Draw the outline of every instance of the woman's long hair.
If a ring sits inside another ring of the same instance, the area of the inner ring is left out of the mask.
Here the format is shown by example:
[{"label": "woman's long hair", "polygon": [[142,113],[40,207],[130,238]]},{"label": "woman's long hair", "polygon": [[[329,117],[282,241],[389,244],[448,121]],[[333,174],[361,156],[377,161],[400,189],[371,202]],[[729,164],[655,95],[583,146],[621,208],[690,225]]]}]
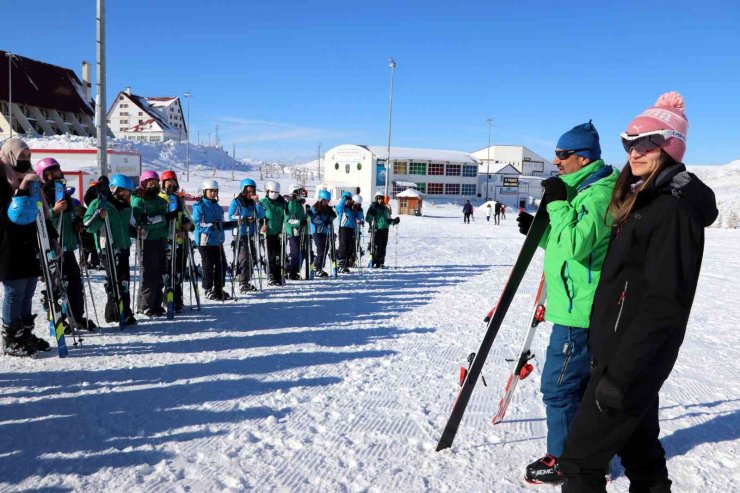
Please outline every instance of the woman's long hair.
[{"label": "woman's long hair", "polygon": [[610,224],[614,227],[619,227],[626,221],[633,208],[638,192],[646,188],[662,170],[678,163],[661,148],[660,162],[654,171],[638,186],[634,189],[633,185],[641,180],[632,173],[629,160],[622,170],[617,179],[610,203],[607,212],[607,217],[611,218]]}]

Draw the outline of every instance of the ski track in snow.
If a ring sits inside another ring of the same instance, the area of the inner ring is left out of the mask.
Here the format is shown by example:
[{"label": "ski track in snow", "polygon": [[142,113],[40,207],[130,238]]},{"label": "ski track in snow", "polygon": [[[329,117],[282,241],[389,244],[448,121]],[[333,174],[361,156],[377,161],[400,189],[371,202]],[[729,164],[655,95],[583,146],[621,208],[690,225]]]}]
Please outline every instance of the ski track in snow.
[{"label": "ski track in snow", "polygon": [[[287,285],[229,302],[207,302],[200,313],[186,309],[173,320],[146,321],[122,332],[110,327],[89,336],[62,361],[53,352],[34,359],[0,359],[0,490],[168,492],[173,491],[432,492],[524,491],[523,466],[545,453],[544,407],[538,391],[542,359],[534,359],[535,372],[519,385],[503,424],[491,425],[510,365],[531,308],[542,264],[541,251],[528,273],[493,346],[483,373],[489,386],[478,383],[452,448],[437,454],[435,448],[457,392],[457,375],[469,352],[476,351],[484,331],[483,316],[497,300],[522,241],[512,214],[499,227],[483,220],[464,226],[458,207],[426,207],[427,217],[402,217],[397,268]],[[736,491],[740,485],[740,391],[737,348],[740,341],[731,307],[740,265],[739,231],[709,229],[701,279],[687,335],[676,368],[661,392],[661,427],[675,492]],[[534,336],[533,351],[539,358],[547,343],[549,323]],[[628,482],[617,464],[609,491],[626,491]],[[93,271],[94,289],[102,316],[102,275]],[[386,264],[394,266],[395,231],[391,233]],[[39,322],[35,333],[49,337]]]}]

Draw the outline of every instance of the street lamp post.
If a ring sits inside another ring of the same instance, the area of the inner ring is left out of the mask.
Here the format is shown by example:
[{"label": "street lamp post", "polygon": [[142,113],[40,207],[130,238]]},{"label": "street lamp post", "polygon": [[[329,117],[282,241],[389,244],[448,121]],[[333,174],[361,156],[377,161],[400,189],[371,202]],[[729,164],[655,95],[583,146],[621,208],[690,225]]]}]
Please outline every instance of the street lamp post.
[{"label": "street lamp post", "polygon": [[13,134],[12,121],[12,61],[14,54],[6,52],[5,54],[8,59],[8,91],[9,95],[8,106],[9,137],[12,138]]},{"label": "street lamp post", "polygon": [[485,199],[487,203],[489,199],[489,193],[490,171],[490,159],[491,137],[491,131],[493,119],[490,117],[486,120],[488,124],[488,139],[487,158],[487,162],[486,185],[486,192]]},{"label": "street lamp post", "polygon": [[186,134],[187,138],[186,147],[186,181],[189,182],[190,174],[189,175],[190,167],[189,142],[189,138],[191,129],[190,124],[190,99],[192,95],[190,92],[185,92],[184,96],[187,100],[187,130]]},{"label": "street lamp post", "polygon": [[96,21],[97,33],[96,45],[97,49],[96,58],[96,103],[95,114],[96,118],[97,150],[98,171],[100,177],[108,175],[107,154],[107,129],[108,131],[106,108],[107,104],[106,99],[106,48],[105,41],[106,37],[105,30],[106,19],[105,12],[105,0],[97,0],[97,17]]},{"label": "street lamp post", "polygon": [[388,118],[388,132],[387,147],[386,174],[384,195],[389,196],[389,190],[390,176],[392,172],[392,168],[390,159],[391,143],[392,113],[393,92],[394,74],[394,70],[396,66],[396,62],[393,58],[389,58],[389,66],[391,70],[390,81],[389,107]]},{"label": "street lamp post", "polygon": [[319,183],[321,180],[321,150],[322,144],[320,141],[318,144],[318,177]]}]

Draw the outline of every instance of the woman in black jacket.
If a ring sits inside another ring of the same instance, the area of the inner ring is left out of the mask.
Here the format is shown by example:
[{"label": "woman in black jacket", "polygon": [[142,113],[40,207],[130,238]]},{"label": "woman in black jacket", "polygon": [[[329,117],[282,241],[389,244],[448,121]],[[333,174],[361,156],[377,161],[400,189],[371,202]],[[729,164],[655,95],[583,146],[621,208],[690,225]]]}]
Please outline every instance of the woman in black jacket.
[{"label": "woman in black jacket", "polygon": [[630,492],[669,492],[670,486],[664,452],[659,440],[658,393],[673,367],[683,341],[700,271],[704,245],[704,228],[712,224],[718,215],[713,192],[681,164],[685,148],[688,123],[683,112],[683,100],[678,93],[668,93],[630,123],[621,137],[629,160],[617,180],[609,210],[613,226],[612,239],[595,296],[588,344],[592,355],[592,375],[578,414],[570,427],[559,469],[566,479],[563,492],[605,492],[605,476],[609,462],[614,455],[619,455],[630,483]]}]

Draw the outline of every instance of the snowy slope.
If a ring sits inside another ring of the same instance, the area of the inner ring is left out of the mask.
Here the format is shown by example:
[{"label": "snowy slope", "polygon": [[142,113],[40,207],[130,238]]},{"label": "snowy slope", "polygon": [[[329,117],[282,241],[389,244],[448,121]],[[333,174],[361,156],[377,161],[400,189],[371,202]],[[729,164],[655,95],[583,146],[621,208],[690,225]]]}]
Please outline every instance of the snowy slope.
[{"label": "snowy slope", "polygon": [[[63,361],[52,353],[35,359],[1,358],[0,389],[0,491],[32,490],[138,492],[142,491],[449,492],[531,492],[521,481],[524,465],[544,453],[544,409],[538,393],[541,359],[531,377],[521,382],[504,424],[491,426],[508,365],[503,359],[513,356],[535,290],[542,259],[539,253],[492,350],[484,371],[489,387],[477,386],[453,448],[437,454],[434,449],[456,394],[458,369],[470,351],[476,351],[484,329],[481,319],[498,296],[522,239],[511,216],[498,227],[483,221],[464,226],[457,207],[435,207],[424,217],[403,216],[397,250],[398,269],[357,273],[330,280],[297,282],[234,302],[206,304],[201,312],[185,310],[174,322],[149,321],[120,333],[112,328],[90,336]],[[661,403],[662,435],[676,492],[726,492],[740,489],[740,388],[739,339],[733,307],[739,289],[734,279],[740,270],[740,231],[713,229],[708,230],[705,261],[687,336],[674,373],[664,387]],[[549,331],[545,326],[535,337],[534,353],[542,355]],[[626,481],[618,467],[609,491],[626,491]],[[387,264],[394,266],[395,231],[389,243]],[[101,275],[94,273],[97,299],[102,299]],[[40,321],[35,333],[47,335]]]},{"label": "snowy slope", "polygon": [[740,227],[740,160],[737,160],[722,166],[692,166],[688,169],[697,175],[709,186],[714,190],[717,199],[720,215],[716,225],[723,227]]}]

